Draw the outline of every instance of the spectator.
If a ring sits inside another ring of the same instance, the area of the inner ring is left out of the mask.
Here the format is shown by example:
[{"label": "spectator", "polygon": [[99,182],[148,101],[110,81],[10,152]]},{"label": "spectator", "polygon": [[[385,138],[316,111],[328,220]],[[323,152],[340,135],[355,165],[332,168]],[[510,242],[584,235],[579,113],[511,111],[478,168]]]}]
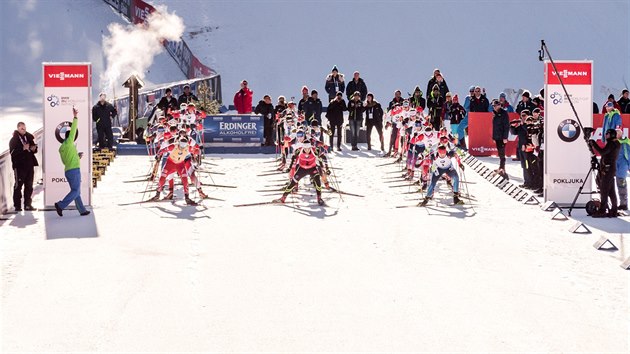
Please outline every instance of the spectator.
[{"label": "spectator", "polygon": [[[460,130],[460,124],[464,119],[466,115],[466,111],[463,106],[459,102],[458,96],[456,93],[452,98],[452,104],[449,111],[450,123],[450,133],[458,139],[457,145],[461,147],[462,141],[461,137],[464,136],[463,130],[464,129]],[[465,147],[465,140],[464,145]]]},{"label": "spectator", "polygon": [[96,125],[98,137],[98,143],[99,149],[107,148],[112,149],[114,141],[113,136],[112,125],[113,119],[117,116],[117,112],[114,106],[107,102],[105,93],[101,93],[99,96],[99,100],[92,109],[92,118]]},{"label": "spectator", "polygon": [[283,140],[284,134],[284,122],[282,119],[287,108],[286,100],[284,96],[278,96],[278,102],[274,109],[274,116],[276,124],[276,136],[275,138],[276,144],[280,144],[279,142]]},{"label": "spectator", "polygon": [[327,75],[325,83],[325,89],[329,96],[328,101],[334,100],[338,91],[345,92],[345,83],[343,74],[338,73],[338,67],[334,66],[331,73]]},{"label": "spectator", "polygon": [[[614,129],[605,130],[604,136],[606,143],[603,149],[599,147],[595,140],[589,140],[589,145],[601,155],[599,170],[600,205],[598,211],[590,216],[597,218],[606,217],[617,217],[618,208],[617,197],[615,191],[616,164],[621,147],[617,137],[617,131]],[[611,203],[609,208],[609,198]],[[610,101],[607,105],[612,104]]]},{"label": "spectator", "polygon": [[470,100],[470,104],[468,112],[489,112],[489,102],[485,94],[485,89],[482,95],[482,90],[479,86],[475,86],[473,92],[473,96],[472,94]]},{"label": "spectator", "polygon": [[90,215],[90,211],[86,210],[81,199],[81,184],[80,161],[82,154],[78,153],[74,142],[75,142],[78,125],[78,111],[73,107],[73,120],[70,131],[66,130],[65,139],[59,148],[60,157],[64,165],[65,177],[70,186],[70,192],[60,201],[53,204],[58,215],[63,217],[63,210],[73,201],[81,216]]},{"label": "spectator", "polygon": [[423,92],[421,90],[419,86],[416,86],[414,90],[413,96],[409,99],[411,108],[416,108],[417,111],[423,111],[426,107],[426,100],[421,96],[423,96]]},{"label": "spectator", "polygon": [[183,94],[180,95],[178,101],[179,106],[183,105],[181,104],[186,104],[193,103],[193,101],[199,101],[197,97],[191,92],[191,89],[189,85],[185,85],[183,89],[184,90]]},{"label": "spectator", "polygon": [[630,101],[629,94],[630,96],[628,89],[623,89],[620,97],[617,103],[620,108],[620,113],[625,114],[630,114]]},{"label": "spectator", "polygon": [[239,91],[235,94],[234,99],[234,105],[239,115],[240,114],[248,114],[252,113],[252,107],[253,91],[249,90],[248,83],[246,80],[243,80],[240,85],[241,87]]},{"label": "spectator", "polygon": [[444,103],[444,98],[440,92],[439,85],[435,84],[432,89],[429,95],[427,105],[429,109],[430,121],[434,129],[437,130],[441,129],[442,125],[441,119],[442,117],[442,110]]},{"label": "spectator", "polygon": [[396,90],[394,93],[395,96],[394,97],[390,102],[388,106],[388,111],[392,109],[394,107],[400,105],[402,105],[403,100],[401,91],[400,90]]},{"label": "spectator", "polygon": [[274,111],[274,107],[271,102],[271,98],[269,95],[265,95],[255,108],[255,113],[263,116],[264,126],[264,141],[263,146],[273,146],[273,133]]},{"label": "spectator", "polygon": [[[603,119],[602,127],[602,131],[606,132],[611,129],[614,130],[618,129],[622,129],[622,119],[620,113],[618,109],[614,107],[614,103],[610,101],[605,104],[604,108],[606,112]],[[601,140],[605,143],[605,137],[603,133]]]},{"label": "spectator", "polygon": [[384,153],[383,121],[384,112],[380,103],[374,100],[374,95],[371,93],[367,93],[367,99],[365,105],[366,127],[366,135],[368,150],[371,151],[371,133],[373,128],[376,128],[379,138],[381,151]]},{"label": "spectator", "polygon": [[526,161],[525,152],[525,147],[527,143],[528,137],[528,133],[526,125],[523,124],[529,115],[530,111],[524,109],[521,113],[521,119],[518,118],[510,122],[510,130],[512,134],[518,137],[517,147],[516,152],[516,157],[514,160],[521,162],[521,166],[523,174],[524,183],[518,186],[521,188],[525,188],[530,189],[532,186],[532,182],[530,179],[530,175]]},{"label": "spectator", "polygon": [[360,73],[356,70],[353,75],[353,80],[347,84],[346,89],[346,93],[348,100],[352,100],[354,93],[358,91],[360,94],[361,101],[365,101],[368,92],[367,87],[364,81],[360,76]]},{"label": "spectator", "polygon": [[530,93],[528,90],[524,90],[522,94],[522,98],[520,102],[518,104],[516,108],[516,112],[520,114],[523,110],[527,109],[530,113],[531,112],[537,107],[530,99]]},{"label": "spectator", "polygon": [[298,103],[298,113],[300,113],[304,111],[304,104],[308,101],[309,97],[309,89],[307,86],[303,86],[302,89],[302,97]]},{"label": "spectator", "polygon": [[[616,165],[616,183],[619,196],[619,210],[628,210],[628,199],[627,182],[628,172],[630,169],[630,140],[626,135],[626,137],[619,139],[620,146],[620,150]],[[617,137],[623,137],[623,133],[620,128],[617,132]]]},{"label": "spectator", "polygon": [[179,104],[177,99],[172,95],[172,91],[170,87],[165,90],[165,96],[162,97],[159,102],[157,106],[160,110],[164,111],[164,114],[168,113],[171,111],[177,111],[179,108]]},{"label": "spectator", "polygon": [[593,114],[599,114],[599,109],[597,103],[593,101]]},{"label": "spectator", "polygon": [[450,134],[451,130],[450,111],[450,110],[453,103],[452,97],[452,93],[447,91],[446,95],[446,99],[442,107],[442,114],[441,119],[443,127],[445,127]]},{"label": "spectator", "polygon": [[361,93],[357,90],[353,95],[351,100],[348,102],[349,120],[351,139],[352,151],[359,151],[358,144],[359,131],[362,125],[364,108],[363,101],[361,101]]},{"label": "spectator", "polygon": [[426,90],[429,96],[432,91],[433,87],[437,84],[439,89],[441,97],[445,97],[446,93],[450,91],[447,84],[443,77],[443,76],[438,68],[435,68],[433,74],[431,78],[428,82]]},{"label": "spectator", "polygon": [[508,114],[501,106],[500,102],[497,100],[493,101],[492,137],[495,142],[500,161],[499,169],[495,170],[498,174],[505,175],[505,148],[507,141],[510,126]]},{"label": "spectator", "polygon": [[340,91],[338,91],[335,97],[335,99],[331,100],[328,106],[326,114],[326,118],[328,119],[329,127],[329,131],[331,132],[329,145],[332,150],[333,144],[333,139],[336,132],[337,135],[337,150],[341,151],[342,132],[342,128],[344,123],[344,119],[343,112],[347,110],[346,104],[343,98],[343,93]]},{"label": "spectator", "polygon": [[[15,181],[13,196],[14,207],[16,212],[22,211],[22,196],[24,197],[24,210],[29,211],[35,210],[32,206],[33,180],[34,178],[34,167],[39,165],[35,155],[38,151],[38,147],[34,140],[34,136],[26,131],[25,123],[19,122],[9,143],[9,149],[11,157],[12,167],[14,173]],[[24,193],[22,194],[22,188]]]},{"label": "spectator", "polygon": [[613,103],[614,108],[622,112],[622,109],[615,99],[613,94],[609,94],[609,95],[606,102],[603,103],[601,114],[606,114],[607,112],[607,105],[609,102]]},{"label": "spectator", "polygon": [[318,97],[318,92],[315,90],[311,90],[311,97],[305,102],[304,107],[305,115],[307,122],[311,122],[314,120],[318,122],[321,127],[321,114],[323,109],[321,100]]},{"label": "spectator", "polygon": [[509,113],[514,113],[514,109],[506,99],[506,94],[505,92],[501,92],[499,95],[499,101],[501,104],[503,109],[504,109]]}]

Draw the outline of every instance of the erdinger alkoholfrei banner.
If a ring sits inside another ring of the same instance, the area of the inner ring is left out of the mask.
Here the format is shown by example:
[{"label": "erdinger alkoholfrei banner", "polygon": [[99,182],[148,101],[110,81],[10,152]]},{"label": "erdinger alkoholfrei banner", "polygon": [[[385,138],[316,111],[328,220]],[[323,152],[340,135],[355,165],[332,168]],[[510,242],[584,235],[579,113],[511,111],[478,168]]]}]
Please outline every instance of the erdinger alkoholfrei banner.
[{"label": "erdinger alkoholfrei banner", "polygon": [[259,146],[264,141],[263,137],[264,123],[263,121],[264,117],[260,115],[210,115],[205,118],[203,123],[204,131],[204,140],[207,146],[221,146],[226,143],[230,146],[230,144],[236,144],[242,146]]},{"label": "erdinger alkoholfrei banner", "polygon": [[[593,116],[592,111],[592,101],[593,65],[592,61],[555,61],[558,76],[554,70],[551,62],[545,61],[545,115],[544,196],[546,201],[552,200],[559,205],[570,205],[585,179],[590,167],[590,153],[567,96],[562,89],[558,75],[562,80],[570,97],[579,118],[584,127],[592,127]],[[591,194],[581,194],[576,202],[576,206],[584,206],[591,198]],[[585,182],[583,193],[591,192],[591,177]]]},{"label": "erdinger alkoholfrei banner", "polygon": [[75,143],[78,151],[83,153],[80,166],[81,172],[81,195],[84,205],[91,205],[91,197],[92,185],[91,176],[92,172],[91,165],[92,128],[91,107],[91,63],[43,63],[44,109],[43,164],[44,202],[45,206],[52,206],[69,192],[69,185],[65,178],[64,166],[61,160],[58,150],[73,120],[72,106],[78,110],[78,128]]}]

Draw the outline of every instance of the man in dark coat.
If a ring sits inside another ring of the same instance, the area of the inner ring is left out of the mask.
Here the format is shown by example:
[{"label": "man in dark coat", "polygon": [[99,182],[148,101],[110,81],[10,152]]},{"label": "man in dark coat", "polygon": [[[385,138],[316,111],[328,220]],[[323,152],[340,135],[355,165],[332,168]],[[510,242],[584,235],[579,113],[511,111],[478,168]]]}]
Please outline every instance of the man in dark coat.
[{"label": "man in dark coat", "polygon": [[382,107],[380,103],[374,100],[374,97],[372,93],[368,93],[366,102],[365,106],[366,128],[366,136],[367,140],[368,150],[371,150],[371,133],[373,128],[376,128],[379,138],[381,151],[384,153],[384,147],[383,124],[383,117],[384,113]]},{"label": "man in dark coat", "polygon": [[360,93],[360,97],[361,101],[365,101],[368,92],[367,87],[364,81],[360,76],[360,74],[358,71],[354,71],[353,80],[348,83],[346,87],[346,93],[348,100],[352,100],[354,93],[358,91]]},{"label": "man in dark coat", "polygon": [[388,106],[388,111],[392,109],[394,107],[400,105],[402,105],[404,100],[402,97],[402,94],[400,90],[396,90],[394,93],[395,95],[393,99],[390,102]]},{"label": "man in dark coat", "polygon": [[192,103],[194,101],[198,102],[198,98],[191,92],[191,89],[189,85],[185,85],[183,89],[184,89],[184,91],[179,97],[178,101],[178,105]]},{"label": "man in dark coat", "polygon": [[333,146],[333,139],[335,134],[337,134],[337,150],[341,152],[341,148],[343,125],[344,121],[343,112],[347,110],[346,104],[343,98],[343,94],[340,90],[336,95],[335,99],[331,100],[327,108],[326,117],[328,120],[330,128],[329,129],[331,133],[330,138],[330,144],[331,150]]},{"label": "man in dark coat", "polygon": [[180,108],[180,106],[177,99],[172,95],[172,91],[170,87],[165,90],[165,96],[161,98],[157,105],[158,108],[166,113],[170,110],[171,111],[178,111]]},{"label": "man in dark coat", "polygon": [[30,211],[35,209],[31,206],[32,200],[34,172],[34,167],[39,165],[35,155],[38,151],[38,147],[34,141],[34,136],[26,131],[26,127],[23,122],[19,122],[9,143],[9,149],[11,157],[12,167],[14,172],[15,184],[13,194],[13,199],[15,211],[21,211],[22,188],[24,191],[23,195],[24,199],[24,210]]},{"label": "man in dark coat", "polygon": [[522,93],[522,99],[518,104],[516,108],[516,112],[520,114],[523,110],[527,110],[531,113],[537,106],[531,101],[530,96],[530,92],[526,90]]},{"label": "man in dark coat", "polygon": [[502,108],[501,103],[497,100],[493,100],[492,107],[493,105],[492,134],[492,138],[495,142],[500,160],[500,165],[497,173],[505,173],[505,148],[509,134],[509,130],[510,126],[508,113]]},{"label": "man in dark coat", "polygon": [[486,99],[485,91],[482,95],[482,90],[479,86],[475,86],[473,90],[473,94],[471,95],[470,102],[469,112],[489,112],[489,102],[487,98]]},{"label": "man in dark coat", "polygon": [[310,123],[313,121],[317,121],[321,127],[321,114],[323,109],[321,100],[318,97],[318,93],[316,90],[312,90],[311,95],[304,104],[304,115],[306,119]]},{"label": "man in dark coat", "polygon": [[[599,172],[599,183],[601,198],[600,197],[601,204],[598,211],[591,216],[596,217],[617,217],[618,209],[617,198],[615,190],[616,162],[618,158],[621,145],[617,138],[617,133],[615,129],[608,129],[605,133],[606,144],[602,150],[593,139],[589,140],[589,145],[597,151],[601,157]],[[608,200],[610,199],[612,208],[608,208]],[[608,214],[606,211],[608,209]]]},{"label": "man in dark coat", "polygon": [[629,89],[623,89],[620,97],[617,102],[620,108],[620,113],[625,114],[630,114],[630,97],[629,99],[630,94],[628,90]]},{"label": "man in dark coat", "polygon": [[273,146],[273,124],[275,117],[274,107],[271,102],[271,98],[269,95],[265,95],[255,108],[255,114],[259,114],[263,116],[264,128],[264,146]]},{"label": "man in dark coat", "polygon": [[437,84],[440,92],[441,97],[445,97],[447,92],[449,92],[449,89],[447,84],[438,68],[435,69],[434,70],[433,75],[429,81],[428,82],[426,91],[429,96],[431,92],[433,87],[433,86]]},{"label": "man in dark coat", "polygon": [[438,85],[437,84],[433,86],[433,90],[429,93],[427,105],[429,109],[429,114],[431,117],[431,123],[434,129],[437,130],[441,129],[442,125],[442,111],[444,104],[444,96],[441,95]]},{"label": "man in dark coat", "polygon": [[99,149],[107,148],[112,149],[114,141],[113,137],[112,126],[113,119],[117,116],[117,112],[114,106],[107,102],[105,93],[101,93],[99,96],[99,100],[92,109],[92,118],[96,125],[98,136],[98,140]]},{"label": "man in dark coat", "polygon": [[363,120],[364,105],[361,99],[359,91],[355,91],[354,95],[353,95],[351,100],[347,103],[349,114],[349,121],[351,137],[351,143],[353,151],[359,151],[358,144],[359,135]]},{"label": "man in dark coat", "polygon": [[427,107],[426,105],[426,101],[423,97],[423,93],[420,88],[419,86],[416,86],[414,90],[413,96],[409,99],[411,109],[412,108],[416,108],[417,111],[422,111]]}]

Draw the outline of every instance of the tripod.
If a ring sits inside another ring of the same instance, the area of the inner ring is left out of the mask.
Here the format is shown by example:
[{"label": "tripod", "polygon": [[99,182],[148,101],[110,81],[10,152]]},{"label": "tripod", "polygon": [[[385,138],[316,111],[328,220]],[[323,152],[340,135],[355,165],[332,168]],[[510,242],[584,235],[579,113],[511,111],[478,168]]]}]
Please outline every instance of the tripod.
[{"label": "tripod", "polygon": [[571,216],[571,211],[575,208],[575,204],[580,195],[585,194],[593,194],[593,192],[588,193],[584,193],[582,192],[584,188],[585,185],[589,179],[591,175],[591,173],[596,174],[599,168],[599,163],[596,156],[592,154],[591,159],[591,164],[588,172],[577,192],[569,208],[568,212],[568,216]]}]

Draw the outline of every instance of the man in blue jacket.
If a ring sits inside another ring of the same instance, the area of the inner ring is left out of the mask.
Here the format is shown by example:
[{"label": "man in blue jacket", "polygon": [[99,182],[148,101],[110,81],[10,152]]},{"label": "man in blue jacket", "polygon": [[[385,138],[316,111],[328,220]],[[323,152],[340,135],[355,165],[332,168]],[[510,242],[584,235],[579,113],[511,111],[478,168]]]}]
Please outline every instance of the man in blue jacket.
[{"label": "man in blue jacket", "polygon": [[[605,107],[607,111],[604,117],[602,127],[602,132],[605,132],[611,129],[615,130],[618,129],[622,129],[622,119],[620,113],[618,109],[614,108],[614,103],[608,102]],[[603,133],[601,140],[604,144],[606,141],[605,134]]]},{"label": "man in blue jacket", "polygon": [[[627,136],[619,140],[620,149],[616,164],[616,183],[619,196],[619,205],[618,210],[628,210],[628,202],[627,179],[630,166],[630,140]],[[621,130],[617,130],[618,136],[622,136]]]}]

